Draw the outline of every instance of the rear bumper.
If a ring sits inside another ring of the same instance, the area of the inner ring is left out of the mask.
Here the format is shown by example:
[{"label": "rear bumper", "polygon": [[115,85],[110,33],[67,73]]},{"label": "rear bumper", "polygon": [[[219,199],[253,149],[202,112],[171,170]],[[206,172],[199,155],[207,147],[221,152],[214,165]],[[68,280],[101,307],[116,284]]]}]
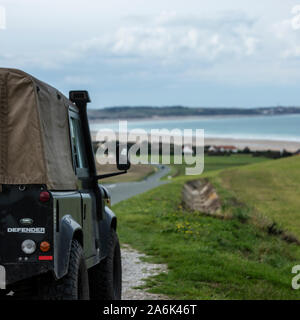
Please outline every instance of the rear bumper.
[{"label": "rear bumper", "polygon": [[0,266],[0,289],[6,289],[8,285],[12,285],[17,282],[22,280],[29,279],[36,276],[40,275],[49,271],[53,271],[53,263],[49,261],[42,261],[38,263],[8,263]]}]

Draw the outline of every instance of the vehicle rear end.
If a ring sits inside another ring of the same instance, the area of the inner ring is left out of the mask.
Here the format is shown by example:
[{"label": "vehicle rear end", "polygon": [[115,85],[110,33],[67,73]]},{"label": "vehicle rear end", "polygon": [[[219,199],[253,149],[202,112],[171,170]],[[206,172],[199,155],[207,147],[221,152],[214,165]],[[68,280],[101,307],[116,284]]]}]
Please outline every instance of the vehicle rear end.
[{"label": "vehicle rear end", "polygon": [[[53,271],[56,276],[65,274],[65,266],[68,262],[65,252],[60,252],[60,258],[55,260],[54,255],[60,248],[55,247],[53,237],[56,220],[56,209],[53,205],[53,193],[78,190],[77,178],[73,169],[73,161],[70,143],[69,118],[69,106],[73,104],[56,89],[22,71],[14,69],[0,68],[0,289],[8,288],[10,289],[20,282],[29,280],[48,271]],[[59,272],[57,265],[58,260],[62,265],[63,272]],[[5,291],[0,290],[0,295]]]},{"label": "vehicle rear end", "polygon": [[0,267],[0,288],[10,290],[21,281],[25,279],[29,279],[54,269],[53,262],[53,202],[51,197],[51,193],[47,191],[45,186],[41,185],[2,185],[2,189],[0,193]]}]

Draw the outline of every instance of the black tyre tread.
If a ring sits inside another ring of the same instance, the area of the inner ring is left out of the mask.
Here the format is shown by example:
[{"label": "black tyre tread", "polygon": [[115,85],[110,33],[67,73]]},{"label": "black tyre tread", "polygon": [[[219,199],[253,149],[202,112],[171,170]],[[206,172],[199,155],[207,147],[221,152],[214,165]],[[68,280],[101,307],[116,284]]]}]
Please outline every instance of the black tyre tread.
[{"label": "black tyre tread", "polygon": [[[83,250],[81,244],[76,240],[72,240],[70,256],[68,273],[63,278],[56,281],[51,281],[49,284],[45,283],[43,286],[42,298],[49,300],[78,300],[77,287],[78,272],[80,272],[80,263],[83,258]],[[86,279],[82,279],[82,281],[85,281],[88,286],[87,270],[84,262],[81,267],[85,268]],[[89,294],[87,289],[85,290],[84,299],[88,299]]]},{"label": "black tyre tread", "polygon": [[[121,283],[120,288],[119,296],[115,296],[113,288],[113,270],[114,256],[115,250],[119,250],[119,258],[121,259],[120,251],[120,247],[119,240],[117,234],[113,228],[111,232],[109,247],[108,256],[96,266],[89,270],[90,296],[91,300],[117,300],[121,299]],[[122,272],[120,266],[120,277],[122,280]],[[121,260],[119,262],[121,265]]]}]

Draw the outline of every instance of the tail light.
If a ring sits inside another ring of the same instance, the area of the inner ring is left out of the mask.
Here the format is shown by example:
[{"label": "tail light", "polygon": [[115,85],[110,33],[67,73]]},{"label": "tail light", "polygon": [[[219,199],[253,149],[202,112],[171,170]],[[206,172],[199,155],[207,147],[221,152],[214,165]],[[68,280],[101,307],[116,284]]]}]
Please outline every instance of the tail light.
[{"label": "tail light", "polygon": [[50,200],[50,193],[47,191],[42,191],[40,194],[39,200],[42,202],[46,202]]}]

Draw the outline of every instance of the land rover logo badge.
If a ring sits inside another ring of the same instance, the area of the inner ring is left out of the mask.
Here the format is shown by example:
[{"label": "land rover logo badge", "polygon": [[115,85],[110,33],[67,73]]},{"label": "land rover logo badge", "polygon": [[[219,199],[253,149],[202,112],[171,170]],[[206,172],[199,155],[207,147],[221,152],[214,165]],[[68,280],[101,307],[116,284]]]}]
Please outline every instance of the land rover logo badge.
[{"label": "land rover logo badge", "polygon": [[33,219],[29,218],[22,218],[24,219],[20,219],[20,221],[19,221],[21,225],[24,225],[29,226],[33,224]]}]

